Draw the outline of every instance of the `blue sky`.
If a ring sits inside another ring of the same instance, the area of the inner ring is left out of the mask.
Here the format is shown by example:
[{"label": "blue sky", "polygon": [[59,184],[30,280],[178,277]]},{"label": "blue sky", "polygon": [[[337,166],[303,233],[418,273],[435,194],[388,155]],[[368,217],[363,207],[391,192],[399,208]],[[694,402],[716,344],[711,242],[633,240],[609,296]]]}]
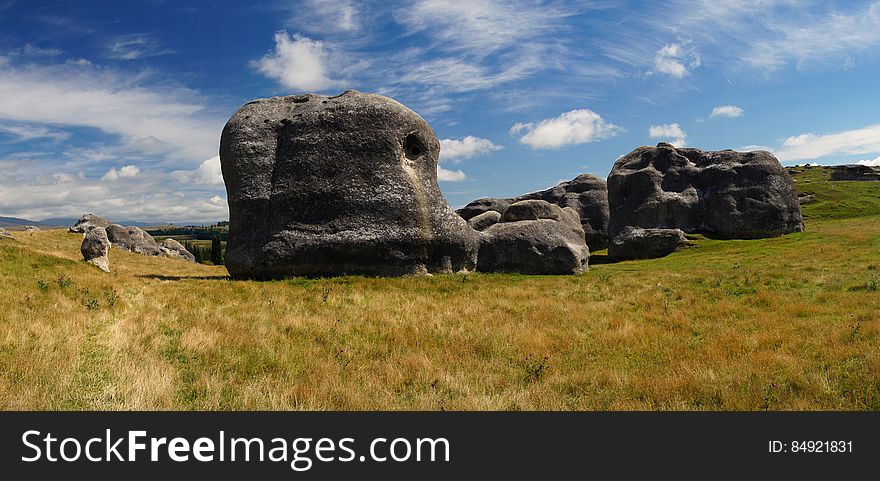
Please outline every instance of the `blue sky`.
[{"label": "blue sky", "polygon": [[639,146],[665,141],[706,149],[771,150],[786,164],[880,162],[880,1],[743,0],[739,1],[558,1],[418,0],[402,2],[354,1],[44,1],[0,0],[0,215],[39,219],[94,211],[112,218],[182,222],[211,222],[228,217],[217,155],[221,127],[240,105],[254,98],[311,91],[333,95],[350,88],[389,95],[417,111],[430,122],[442,142],[440,184],[450,204],[456,207],[481,196],[510,196],[547,187],[587,171],[605,177],[615,159]]}]

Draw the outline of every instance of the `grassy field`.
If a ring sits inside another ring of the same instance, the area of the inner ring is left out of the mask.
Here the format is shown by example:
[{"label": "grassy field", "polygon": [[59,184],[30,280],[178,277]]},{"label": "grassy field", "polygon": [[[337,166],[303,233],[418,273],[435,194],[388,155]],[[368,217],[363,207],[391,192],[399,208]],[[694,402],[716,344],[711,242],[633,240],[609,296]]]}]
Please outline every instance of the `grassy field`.
[{"label": "grassy field", "polygon": [[880,182],[828,182],[819,169],[795,176],[800,191],[813,193],[814,200],[804,206],[808,231],[779,238],[749,241],[696,240],[695,246],[662,259],[594,265],[586,275],[553,277],[478,274],[399,279],[346,278],[260,282],[228,280],[225,269],[111,250],[111,275],[82,263],[78,236],[61,230],[18,234],[19,241],[0,240],[0,407],[10,409],[302,409],[531,410],[535,409],[880,410]]}]

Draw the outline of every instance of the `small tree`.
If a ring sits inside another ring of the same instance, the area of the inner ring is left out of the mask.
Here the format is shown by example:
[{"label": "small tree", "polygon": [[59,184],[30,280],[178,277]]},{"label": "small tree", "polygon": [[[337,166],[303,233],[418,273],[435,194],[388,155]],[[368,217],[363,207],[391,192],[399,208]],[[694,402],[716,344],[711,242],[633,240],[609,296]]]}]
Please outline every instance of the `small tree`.
[{"label": "small tree", "polygon": [[212,239],[211,250],[211,260],[213,264],[218,265],[223,265],[223,257],[221,240],[219,235],[215,235]]}]

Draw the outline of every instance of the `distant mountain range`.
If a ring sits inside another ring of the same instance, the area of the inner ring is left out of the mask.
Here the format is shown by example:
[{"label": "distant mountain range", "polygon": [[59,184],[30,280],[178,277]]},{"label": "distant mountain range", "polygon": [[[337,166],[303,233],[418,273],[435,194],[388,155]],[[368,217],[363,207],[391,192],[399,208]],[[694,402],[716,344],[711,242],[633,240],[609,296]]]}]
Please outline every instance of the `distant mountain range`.
[{"label": "distant mountain range", "polygon": [[[19,227],[29,225],[40,227],[65,227],[74,225],[80,218],[50,218],[38,221],[13,217],[6,217],[0,216],[0,227]],[[149,227],[158,226],[166,226],[170,223],[162,221],[142,221],[126,220],[118,221],[111,219],[112,222],[125,226]],[[185,226],[190,225],[210,225],[214,222],[177,222],[175,225]]]}]

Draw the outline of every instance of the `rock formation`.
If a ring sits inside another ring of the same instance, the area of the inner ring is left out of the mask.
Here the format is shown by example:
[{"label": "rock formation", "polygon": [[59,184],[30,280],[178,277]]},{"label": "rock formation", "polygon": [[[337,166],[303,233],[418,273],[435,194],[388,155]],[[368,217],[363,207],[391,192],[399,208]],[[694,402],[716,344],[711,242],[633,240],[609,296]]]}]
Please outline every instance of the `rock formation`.
[{"label": "rock formation", "polygon": [[619,260],[644,259],[662,257],[674,252],[687,245],[687,241],[683,231],[679,229],[651,228],[647,229],[637,227],[627,226],[610,241],[609,252],[614,252],[614,257]]},{"label": "rock formation", "polygon": [[29,225],[25,226],[24,227],[25,232],[33,233],[35,232],[39,232],[42,230],[41,229],[35,226]]},{"label": "rock formation", "polygon": [[542,200],[526,200],[511,204],[500,217],[500,221],[482,230],[477,269],[484,272],[508,272],[530,274],[573,274],[580,273],[588,269],[589,250],[585,242],[584,233],[578,213],[572,208],[563,208]]},{"label": "rock formation", "polygon": [[[611,216],[609,224],[609,256],[620,258],[646,257],[631,249],[645,249],[644,243],[656,240],[666,246],[677,244],[679,236],[674,233],[630,231],[628,227],[648,229],[678,229],[690,233],[701,233],[709,237],[748,239],[770,237],[803,230],[804,226],[796,193],[791,178],[772,154],[762,151],[740,153],[730,150],[712,152],[689,148],[677,149],[669,144],[661,143],[654,147],[641,147],[616,161],[608,179],[608,191]],[[667,249],[655,249],[654,255]]]},{"label": "rock formation", "polygon": [[91,213],[87,213],[80,218],[75,225],[69,228],[69,231],[75,233],[83,233],[93,227],[102,227],[106,229],[110,224],[110,222],[103,218]]},{"label": "rock formation", "polygon": [[500,221],[502,216],[498,211],[490,210],[470,218],[467,222],[470,227],[478,231],[482,231]]},{"label": "rock formation", "polygon": [[15,240],[15,237],[9,232],[4,228],[0,227],[0,238],[6,238],[10,239]]},{"label": "rock formation", "polygon": [[181,244],[177,241],[171,238],[165,239],[160,247],[161,252],[167,257],[177,258],[183,260],[191,262],[196,262],[195,256],[191,253]]},{"label": "rock formation", "polygon": [[112,244],[108,238],[107,231],[102,227],[92,226],[85,233],[81,247],[81,252],[86,262],[93,265],[106,272],[110,272],[109,267],[109,259],[108,254]]},{"label": "rock formation", "polygon": [[126,227],[116,224],[110,224],[106,229],[109,240],[118,247],[132,252],[150,256],[161,256],[163,253],[158,244],[152,237],[152,236],[139,227]]},{"label": "rock formation", "polygon": [[835,181],[880,181],[880,168],[864,165],[852,164],[850,165],[842,165],[832,166],[832,171],[830,180]]},{"label": "rock formation", "polygon": [[467,220],[488,211],[504,212],[510,204],[524,200],[543,200],[561,207],[571,207],[577,212],[581,220],[582,227],[585,232],[588,246],[592,250],[598,250],[607,247],[608,243],[607,231],[609,218],[608,199],[607,189],[605,180],[590,174],[583,174],[570,181],[564,182],[550,189],[526,194],[510,199],[503,199],[485,198],[474,201],[457,211],[461,216]]},{"label": "rock formation", "polygon": [[451,272],[474,267],[478,234],[447,206],[437,184],[436,171],[440,145],[432,129],[420,116],[392,99],[378,95],[350,91],[331,97],[312,94],[260,99],[245,104],[227,123],[221,137],[220,158],[230,206],[230,223],[225,265],[234,277],[272,278],[290,276],[323,276],[344,274],[399,275],[429,272]]}]

